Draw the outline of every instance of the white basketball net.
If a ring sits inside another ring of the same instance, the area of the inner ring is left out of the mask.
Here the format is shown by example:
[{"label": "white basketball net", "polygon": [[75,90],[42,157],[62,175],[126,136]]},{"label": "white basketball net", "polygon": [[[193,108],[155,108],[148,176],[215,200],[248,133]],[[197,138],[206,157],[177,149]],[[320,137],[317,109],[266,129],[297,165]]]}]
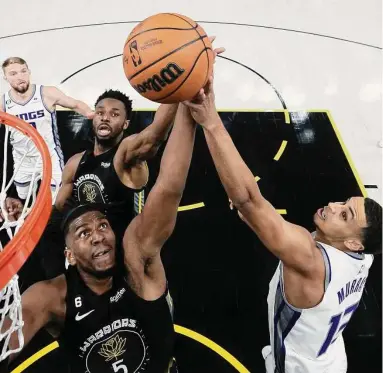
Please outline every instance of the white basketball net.
[{"label": "white basketball net", "polygon": [[[3,163],[0,176],[1,187],[0,194],[0,209],[3,220],[0,224],[0,250],[3,250],[8,240],[12,240],[14,236],[19,230],[32,209],[36,200],[38,182],[42,177],[42,162],[41,155],[35,157],[34,168],[30,169],[31,159],[30,153],[37,151],[36,147],[30,138],[20,163],[14,167],[14,173],[7,184],[8,142],[10,131],[17,131],[11,127],[5,124],[5,136],[3,158]],[[18,276],[16,273],[6,286],[0,290],[0,362],[13,353],[17,353],[23,348],[24,340],[22,332],[23,322],[22,316],[21,297],[18,282]],[[27,197],[22,211],[16,219],[8,215],[6,206],[7,194],[14,181],[15,177],[21,172],[25,175],[27,169],[30,174],[30,181]],[[17,337],[18,344],[12,343],[12,348],[8,348],[11,338]],[[28,160],[29,169],[23,164],[25,160]]]}]

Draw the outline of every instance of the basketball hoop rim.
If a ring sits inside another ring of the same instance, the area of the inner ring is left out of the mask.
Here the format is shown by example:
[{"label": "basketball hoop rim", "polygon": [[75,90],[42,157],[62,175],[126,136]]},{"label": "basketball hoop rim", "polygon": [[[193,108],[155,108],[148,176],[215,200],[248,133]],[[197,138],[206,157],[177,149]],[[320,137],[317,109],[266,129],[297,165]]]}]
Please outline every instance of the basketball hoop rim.
[{"label": "basketball hoop rim", "polygon": [[16,274],[32,252],[37,244],[44,230],[50,216],[52,208],[52,198],[50,188],[52,173],[52,168],[51,157],[47,145],[37,130],[33,128],[30,124],[14,116],[4,112],[0,112],[0,124],[4,124],[12,127],[20,131],[25,135],[30,137],[42,155],[43,167],[43,176],[36,200],[29,215],[26,219],[24,223],[14,237],[4,248],[0,253],[0,290],[4,288],[15,274]]}]

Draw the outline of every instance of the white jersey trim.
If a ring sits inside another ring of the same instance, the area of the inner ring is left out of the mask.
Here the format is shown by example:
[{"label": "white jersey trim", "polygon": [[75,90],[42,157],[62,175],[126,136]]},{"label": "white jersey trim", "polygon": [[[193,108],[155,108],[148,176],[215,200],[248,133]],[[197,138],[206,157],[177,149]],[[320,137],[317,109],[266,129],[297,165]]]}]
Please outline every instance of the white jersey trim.
[{"label": "white jersey trim", "polygon": [[37,85],[33,84],[33,92],[29,100],[24,103],[17,102],[16,100],[12,98],[11,94],[11,90],[8,91],[8,96],[11,101],[16,104],[22,106],[26,106],[34,97],[36,93],[36,86]]},{"label": "white jersey trim", "polygon": [[55,109],[53,107],[53,110],[50,110],[47,106],[44,99],[43,92],[43,87],[45,86],[41,85],[40,88],[40,95],[42,103],[45,108],[48,112],[52,114],[55,113]]},{"label": "white jersey trim", "polygon": [[285,288],[283,278],[283,264],[284,263],[280,262],[280,277],[279,281],[281,285],[281,291],[284,301],[288,307],[297,312],[300,312],[306,310],[312,310],[321,305],[325,295],[328,287],[331,281],[331,264],[330,259],[327,253],[325,248],[317,241],[317,248],[321,251],[323,258],[325,266],[324,292],[321,301],[316,305],[312,307],[308,308],[299,308],[292,305],[288,302],[285,292]]}]

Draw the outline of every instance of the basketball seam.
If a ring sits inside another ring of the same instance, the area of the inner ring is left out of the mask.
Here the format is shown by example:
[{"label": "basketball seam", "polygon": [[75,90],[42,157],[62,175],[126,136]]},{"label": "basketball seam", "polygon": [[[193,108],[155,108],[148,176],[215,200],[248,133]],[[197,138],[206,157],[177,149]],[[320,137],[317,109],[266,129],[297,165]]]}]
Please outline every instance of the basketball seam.
[{"label": "basketball seam", "polygon": [[198,23],[194,21],[196,25],[194,26],[186,19],[184,18],[180,15],[173,13],[166,13],[169,14],[180,19],[181,19],[186,22],[191,26],[193,27],[191,28],[196,28],[198,27]]},{"label": "basketball seam", "polygon": [[[165,99],[173,94],[179,89],[181,88],[184,83],[185,83],[192,72],[199,59],[205,50],[205,49],[203,49],[198,56],[195,61],[189,72],[185,78],[180,85],[176,88],[170,93],[166,95],[165,96],[160,98],[156,98],[156,102],[157,101]],[[206,49],[211,49],[212,48],[208,48]],[[198,93],[197,91],[196,93]]]},{"label": "basketball seam", "polygon": [[[137,72],[132,75],[133,76],[128,77],[128,79],[129,81],[138,75],[143,72],[147,69],[151,67],[160,61],[166,58],[184,48],[202,39],[199,36],[198,38],[191,41],[175,49],[158,59],[154,61],[150,64],[144,68]],[[207,35],[203,36],[206,37],[206,36]]]},{"label": "basketball seam", "polygon": [[[206,84],[208,77],[209,69],[210,65],[210,61],[207,50],[208,51],[210,49],[214,52],[211,48],[207,47],[205,43],[201,34],[199,33],[198,28],[198,23],[196,22],[195,21],[196,25],[195,30],[199,36],[203,43],[205,47],[205,49],[208,65],[205,78],[205,84]],[[170,13],[171,14],[176,17],[182,19],[186,22],[191,26],[193,26],[189,21],[180,16],[176,14]],[[205,36],[206,38],[206,35]]]},{"label": "basketball seam", "polygon": [[197,28],[195,30],[199,36],[200,36],[203,43],[205,47],[205,49],[208,65],[205,78],[205,85],[207,82],[208,76],[210,64],[210,61],[207,50],[211,49],[214,55],[214,50],[211,48],[207,47],[203,39],[201,34],[199,32]]},{"label": "basketball seam", "polygon": [[185,31],[189,31],[194,29],[199,26],[197,24],[195,27],[187,28],[179,28],[165,27],[161,27],[153,28],[146,30],[140,32],[131,37],[125,42],[124,47],[133,39],[138,36],[144,33],[155,30],[172,30]]}]

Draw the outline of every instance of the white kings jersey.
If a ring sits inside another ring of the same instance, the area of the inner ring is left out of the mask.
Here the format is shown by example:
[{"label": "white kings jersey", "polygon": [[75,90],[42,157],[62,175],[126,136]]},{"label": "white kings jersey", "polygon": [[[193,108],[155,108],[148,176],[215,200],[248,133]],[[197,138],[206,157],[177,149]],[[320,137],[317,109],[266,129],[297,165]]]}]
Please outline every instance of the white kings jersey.
[{"label": "white kings jersey", "polygon": [[326,270],[325,281],[325,293],[321,302],[314,307],[307,309],[299,309],[288,304],[284,293],[283,274],[283,263],[280,263],[269,285],[268,304],[268,312],[270,339],[273,361],[273,372],[282,373],[342,373],[347,371],[347,361],[342,333],[354,312],[358,307],[373,259],[373,255],[368,255],[341,251],[331,246],[317,242],[318,249],[322,252]]},{"label": "white kings jersey", "polygon": [[[39,85],[33,85],[33,93],[29,101],[24,104],[21,104],[13,100],[8,92],[3,95],[3,103],[4,111],[17,117],[29,123],[36,129],[46,142],[51,156],[53,177],[59,186],[61,182],[61,176],[64,165],[64,159],[59,138],[57,124],[56,112],[48,110],[43,100],[42,93],[43,86]],[[21,187],[28,184],[31,180],[36,163],[41,165],[41,155],[31,140],[16,129],[10,128],[10,142],[12,146],[12,152],[14,160],[14,171],[20,166],[19,172],[15,176],[15,185]],[[26,152],[26,157],[22,160]]]}]

